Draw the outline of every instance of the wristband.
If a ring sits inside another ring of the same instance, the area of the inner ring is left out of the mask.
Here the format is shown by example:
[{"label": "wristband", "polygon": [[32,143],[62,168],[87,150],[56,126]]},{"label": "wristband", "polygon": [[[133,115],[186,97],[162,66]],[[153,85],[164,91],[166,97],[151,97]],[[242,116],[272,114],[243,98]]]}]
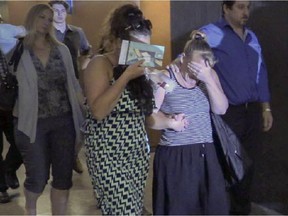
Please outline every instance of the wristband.
[{"label": "wristband", "polygon": [[266,108],[262,111],[265,112],[270,112],[273,111],[269,108]]}]

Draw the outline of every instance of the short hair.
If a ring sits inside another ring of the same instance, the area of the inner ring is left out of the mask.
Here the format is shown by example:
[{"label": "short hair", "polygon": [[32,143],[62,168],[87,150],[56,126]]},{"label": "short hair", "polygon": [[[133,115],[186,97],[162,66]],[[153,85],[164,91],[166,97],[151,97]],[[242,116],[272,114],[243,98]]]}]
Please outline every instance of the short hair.
[{"label": "short hair", "polygon": [[234,0],[229,0],[227,1],[222,1],[222,16],[223,18],[225,14],[224,13],[224,6],[225,6],[230,9],[232,9],[232,8],[236,1]]},{"label": "short hair", "polygon": [[60,4],[64,6],[67,12],[68,10],[69,12],[69,4],[64,0],[52,0],[49,2],[48,3],[52,8],[54,4]]}]

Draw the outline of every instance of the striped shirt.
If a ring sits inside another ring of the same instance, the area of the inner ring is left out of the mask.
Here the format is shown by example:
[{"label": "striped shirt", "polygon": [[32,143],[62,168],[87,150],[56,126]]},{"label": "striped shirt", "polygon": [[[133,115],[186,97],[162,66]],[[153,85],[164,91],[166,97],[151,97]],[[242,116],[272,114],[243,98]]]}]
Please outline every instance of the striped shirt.
[{"label": "striped shirt", "polygon": [[177,84],[175,88],[172,92],[166,93],[162,104],[160,110],[161,111],[166,114],[175,114],[184,113],[187,120],[188,118],[189,125],[184,131],[178,132],[171,129],[166,129],[162,130],[162,134],[160,142],[160,145],[170,146],[183,145],[195,144],[202,143],[213,143],[212,133],[212,129],[210,115],[210,107],[207,90],[205,84],[201,82],[193,88],[186,88],[180,85],[172,72],[170,72],[170,77],[175,80]]}]

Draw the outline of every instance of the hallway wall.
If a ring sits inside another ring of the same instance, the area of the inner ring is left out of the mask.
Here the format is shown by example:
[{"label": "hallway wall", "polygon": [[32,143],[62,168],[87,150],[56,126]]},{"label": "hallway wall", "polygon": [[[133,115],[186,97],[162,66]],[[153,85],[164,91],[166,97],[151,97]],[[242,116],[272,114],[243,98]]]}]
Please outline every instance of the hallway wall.
[{"label": "hallway wall", "polygon": [[[88,39],[92,45],[94,49],[96,49],[96,45],[99,39],[99,32],[102,24],[107,14],[114,8],[126,3],[135,3],[140,6],[144,13],[146,17],[152,21],[153,25],[153,33],[151,42],[157,44],[163,45],[166,47],[164,59],[164,64],[166,64],[170,61],[171,57],[170,38],[170,1],[145,1],[135,0],[127,1],[123,0],[111,1],[77,1],[73,0],[73,13],[67,17],[68,23],[78,26],[82,27],[85,32]],[[47,3],[48,1],[39,0],[37,1],[7,1],[8,12],[10,16],[6,18],[7,22],[17,25],[22,25],[27,13],[32,6],[38,3]],[[159,11],[161,10],[162,15],[159,17]]]}]

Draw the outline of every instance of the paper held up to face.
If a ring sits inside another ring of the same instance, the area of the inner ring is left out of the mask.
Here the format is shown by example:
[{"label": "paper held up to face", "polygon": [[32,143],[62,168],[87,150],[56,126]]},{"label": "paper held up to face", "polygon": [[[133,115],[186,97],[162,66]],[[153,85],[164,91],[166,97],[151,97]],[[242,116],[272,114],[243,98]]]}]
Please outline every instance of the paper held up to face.
[{"label": "paper held up to face", "polygon": [[118,64],[121,65],[130,65],[136,63],[136,62],[144,59],[145,60],[142,66],[151,67],[161,67],[163,63],[163,62],[165,47],[160,45],[156,45],[143,43],[139,42],[124,40],[122,40],[120,55]]},{"label": "paper held up to face", "polygon": [[146,79],[150,80],[151,83],[154,90],[156,90],[160,87],[164,89],[165,89],[166,93],[169,92],[173,91],[176,86],[176,82],[171,79],[161,71],[156,69],[148,68],[146,67],[144,72],[146,77]]}]

